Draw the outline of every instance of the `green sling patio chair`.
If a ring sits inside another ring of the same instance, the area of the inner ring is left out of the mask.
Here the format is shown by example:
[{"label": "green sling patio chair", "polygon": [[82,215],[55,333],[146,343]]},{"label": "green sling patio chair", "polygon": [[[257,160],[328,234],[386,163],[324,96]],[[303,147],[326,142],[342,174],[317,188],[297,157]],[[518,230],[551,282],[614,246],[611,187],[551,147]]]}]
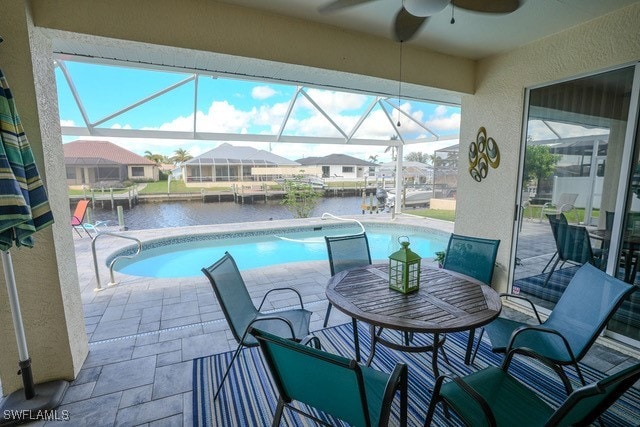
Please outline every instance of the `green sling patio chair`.
[{"label": "green sling patio chair", "polygon": [[[291,288],[275,288],[268,291],[264,296],[258,308],[256,308],[251,298],[235,261],[229,253],[225,252],[224,256],[210,266],[201,270],[209,280],[233,335],[238,345],[214,395],[215,401],[222,387],[235,360],[243,347],[254,347],[258,345],[257,341],[248,333],[249,327],[255,325],[262,329],[280,336],[299,341],[309,335],[309,326],[312,313],[305,309],[299,292]],[[260,311],[271,292],[290,291],[299,299],[300,308],[296,308],[266,313]]]},{"label": "green sling patio chair", "polygon": [[564,292],[547,319],[542,322],[533,302],[523,296],[508,294],[500,294],[507,298],[516,298],[530,304],[539,324],[532,325],[502,317],[499,317],[484,327],[491,344],[491,351],[498,353],[507,353],[513,348],[525,347],[546,358],[558,366],[560,377],[564,384],[570,386],[568,378],[561,366],[574,365],[583,386],[585,383],[578,362],[584,357],[619,306],[637,287],[631,285],[609,275],[590,264],[583,264],[572,278]]},{"label": "green sling patio chair", "polygon": [[354,360],[296,343],[252,327],[249,332],[257,339],[279,394],[277,405],[272,426],[279,426],[285,407],[302,414],[323,425],[332,425],[321,419],[292,405],[294,401],[301,402],[353,426],[388,426],[393,399],[398,391],[400,395],[400,426],[406,426],[407,420],[408,390],[407,392],[408,370],[404,363],[396,363],[390,374],[359,364]]},{"label": "green sling patio chair", "polygon": [[[367,235],[363,232],[355,235],[331,236],[325,236],[328,254],[331,276],[348,269],[369,265],[372,263],[371,258]],[[354,334],[354,341],[357,349],[359,347],[359,339],[357,333],[357,327],[356,320],[352,319]],[[326,312],[323,327],[327,327],[332,305],[329,301]],[[404,340],[407,345],[412,339],[412,335],[405,331],[404,336]],[[382,328],[378,331],[382,334]]]},{"label": "green sling patio chair", "polygon": [[584,226],[580,226],[551,221],[550,223],[556,244],[557,253],[557,257],[552,267],[546,277],[543,286],[546,286],[557,266],[561,260],[564,266],[564,262],[569,262],[579,265],[589,263],[598,267],[603,266],[606,252],[601,249],[592,247],[588,231]]},{"label": "green sling patio chair", "polygon": [[[367,236],[365,232],[359,234],[339,236],[325,236],[331,275],[332,276],[342,271],[357,267],[369,265],[372,263],[370,253]],[[323,327],[327,326],[332,306],[329,302],[326,312]]]},{"label": "green sling patio chair", "polygon": [[[494,271],[496,258],[500,240],[489,239],[467,236],[453,233],[450,237],[443,266],[444,269],[454,271],[474,278],[487,285],[490,285]],[[468,344],[465,356],[465,363],[470,364],[475,334],[475,329],[471,329],[469,332]]]},{"label": "green sling patio chair", "polygon": [[443,382],[448,377],[444,375],[437,378],[424,425],[429,426],[433,417],[437,403],[445,402],[445,416],[449,416],[447,408],[451,408],[468,426],[516,426],[521,427],[590,425],[640,378],[640,364],[634,365],[594,383],[582,387],[570,393],[558,408],[551,407],[528,387],[517,380],[508,373],[510,362],[515,352],[534,357],[546,364],[545,359],[526,349],[515,349],[508,354],[500,368],[491,366],[463,377],[453,377],[451,381]]},{"label": "green sling patio chair", "polygon": [[[558,241],[556,235],[558,227],[555,225],[560,224],[568,224],[566,217],[562,212],[558,214],[546,214],[550,224],[554,239],[554,243]],[[543,269],[542,272],[543,274],[551,264],[556,258],[558,254],[557,247],[556,250]],[[560,266],[564,265],[564,263]]]}]

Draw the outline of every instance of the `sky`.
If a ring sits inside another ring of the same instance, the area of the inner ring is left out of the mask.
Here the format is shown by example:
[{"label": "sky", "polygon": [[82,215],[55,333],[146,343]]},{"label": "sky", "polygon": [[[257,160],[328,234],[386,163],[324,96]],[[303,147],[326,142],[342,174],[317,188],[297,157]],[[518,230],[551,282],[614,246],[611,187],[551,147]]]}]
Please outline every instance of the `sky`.
[{"label": "sky", "polygon": [[[196,132],[208,132],[271,135],[278,134],[297,86],[267,82],[198,76],[196,97],[196,84],[190,74],[64,61],[66,67],[90,122],[95,123],[164,89],[176,85],[174,89],[100,124],[100,128],[193,131],[195,106]],[[336,125],[348,135],[375,100],[373,96],[305,87],[306,96],[299,93],[282,135],[341,137]],[[384,110],[396,121],[401,120],[400,130],[404,139],[417,139],[431,136],[419,123],[442,137],[457,138],[460,124],[460,108],[404,100],[400,97],[401,109],[416,121],[401,115],[388,104],[375,105],[353,136],[388,140],[394,131]],[[250,146],[270,151],[291,160],[307,157],[341,153],[367,160],[374,155],[380,162],[391,161],[391,151],[385,152],[385,146],[331,145],[228,141],[234,145]],[[63,135],[63,142],[85,139],[108,140],[140,155],[148,152],[172,156],[177,148],[185,149],[195,157],[219,145],[224,141],[183,140],[150,138],[80,137]],[[61,126],[85,126],[84,120],[61,69],[56,67],[56,76]],[[432,153],[436,149],[456,144],[455,140],[422,143],[405,147],[405,154],[412,152]],[[391,105],[398,106],[398,98],[388,99]],[[330,119],[321,113],[317,107],[321,108]]]}]

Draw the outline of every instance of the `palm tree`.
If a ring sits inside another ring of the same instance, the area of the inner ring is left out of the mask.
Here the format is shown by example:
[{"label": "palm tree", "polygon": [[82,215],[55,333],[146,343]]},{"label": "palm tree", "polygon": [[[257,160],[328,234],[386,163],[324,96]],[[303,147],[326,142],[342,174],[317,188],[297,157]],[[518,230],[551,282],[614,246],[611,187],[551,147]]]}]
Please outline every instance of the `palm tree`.
[{"label": "palm tree", "polygon": [[[387,147],[384,152],[385,153],[389,152],[391,150],[392,161],[395,161],[396,159],[396,147],[392,145],[391,145]],[[390,137],[391,142],[392,141],[394,141],[398,140],[398,136],[396,135],[394,135]]]},{"label": "palm tree", "polygon": [[167,159],[166,156],[159,154],[150,152],[148,149],[145,153],[144,157],[152,161],[158,165],[163,164],[161,163],[166,163]]},{"label": "palm tree", "polygon": [[377,165],[378,161],[378,157],[380,156],[376,155],[371,155],[367,158],[373,163],[376,163]]},{"label": "palm tree", "polygon": [[193,158],[193,156],[188,153],[188,151],[182,148],[181,148],[174,150],[174,156],[172,156],[170,160],[175,164],[179,164],[187,161]]}]

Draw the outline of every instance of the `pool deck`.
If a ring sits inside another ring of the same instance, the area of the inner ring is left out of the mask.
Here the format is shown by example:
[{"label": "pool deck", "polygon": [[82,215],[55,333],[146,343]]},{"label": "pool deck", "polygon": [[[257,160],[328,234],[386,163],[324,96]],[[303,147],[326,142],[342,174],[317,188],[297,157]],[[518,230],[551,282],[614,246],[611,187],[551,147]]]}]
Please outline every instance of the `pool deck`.
[{"label": "pool deck", "polygon": [[[234,349],[236,345],[206,277],[154,279],[116,274],[117,285],[108,286],[109,274],[104,262],[108,255],[133,242],[108,235],[100,236],[96,242],[102,290],[96,291],[97,283],[89,237],[80,238],[74,233],[78,271],[90,352],[76,380],[71,383],[59,410],[68,410],[74,425],[170,425],[192,425],[192,359]],[[252,296],[258,301],[269,288],[290,286],[301,292],[305,307],[312,312],[311,331],[321,329],[327,304],[325,287],[330,275],[328,261],[314,261],[287,264],[243,271],[242,275]],[[310,219],[201,226],[169,229],[115,232],[143,240],[199,233],[224,232],[244,232],[261,229],[288,228],[299,225],[326,225],[329,221]],[[585,361],[603,372],[622,368],[634,360],[627,354],[597,344]],[[404,215],[391,219],[389,214],[353,216],[362,221],[424,226],[447,232],[453,232],[453,223]],[[330,319],[330,325],[343,324],[351,319],[334,309]],[[273,300],[272,308],[282,308],[295,304],[293,299]]]}]

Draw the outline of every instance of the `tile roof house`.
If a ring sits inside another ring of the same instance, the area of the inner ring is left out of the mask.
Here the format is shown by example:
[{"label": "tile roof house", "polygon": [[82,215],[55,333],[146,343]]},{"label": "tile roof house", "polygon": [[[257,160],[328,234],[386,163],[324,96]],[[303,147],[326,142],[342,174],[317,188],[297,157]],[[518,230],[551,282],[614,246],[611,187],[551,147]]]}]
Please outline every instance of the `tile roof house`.
[{"label": "tile roof house", "polygon": [[264,172],[266,168],[273,169],[273,175],[282,175],[283,170],[299,166],[300,164],[267,151],[246,146],[234,146],[228,143],[223,143],[217,147],[183,163],[182,168],[182,175],[185,182],[217,182],[250,181],[273,178],[264,173],[256,175],[256,168]]},{"label": "tile roof house", "polygon": [[332,154],[322,157],[308,157],[296,160],[302,165],[311,166],[321,166],[323,178],[338,178],[357,179],[367,177],[375,177],[376,173],[377,164],[343,154]]},{"label": "tile roof house", "polygon": [[92,184],[98,182],[105,181],[146,180],[158,181],[159,177],[159,170],[157,165],[152,161],[108,141],[99,141],[77,140],[63,145],[67,180],[68,185]]}]

